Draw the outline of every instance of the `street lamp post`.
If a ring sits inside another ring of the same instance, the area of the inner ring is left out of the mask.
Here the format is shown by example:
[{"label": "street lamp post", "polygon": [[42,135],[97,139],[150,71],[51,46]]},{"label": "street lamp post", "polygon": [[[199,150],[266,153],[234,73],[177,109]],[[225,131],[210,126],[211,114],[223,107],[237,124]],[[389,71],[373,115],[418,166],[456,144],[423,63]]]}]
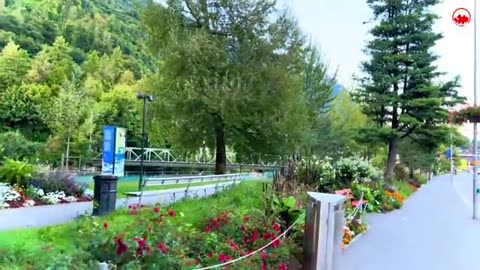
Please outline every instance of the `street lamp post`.
[{"label": "street lamp post", "polygon": [[[474,84],[473,86],[474,90],[474,106],[477,106],[477,0],[474,0],[473,20],[474,30],[474,64],[473,68]],[[473,171],[473,219],[479,219],[478,207],[479,199],[479,190],[477,176],[477,164],[475,164]],[[478,156],[477,133],[477,124],[478,123],[474,122],[474,135],[473,133],[474,140],[473,144],[475,161],[477,160]]]},{"label": "street lamp post", "polygon": [[141,146],[140,167],[139,187],[139,191],[143,191],[144,166],[144,155],[146,140],[146,123],[147,103],[149,101],[153,101],[153,97],[149,95],[142,94],[138,94],[136,98],[141,99],[143,100],[143,104],[142,125],[142,139]]}]

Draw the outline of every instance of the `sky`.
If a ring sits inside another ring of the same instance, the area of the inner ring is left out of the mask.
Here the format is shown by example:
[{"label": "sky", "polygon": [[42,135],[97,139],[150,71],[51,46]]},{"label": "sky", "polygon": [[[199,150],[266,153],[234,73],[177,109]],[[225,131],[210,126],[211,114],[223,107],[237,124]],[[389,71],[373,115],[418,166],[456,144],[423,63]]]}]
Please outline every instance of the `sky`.
[{"label": "sky", "polygon": [[[363,23],[372,19],[372,13],[365,0],[280,0],[284,7],[288,7],[297,19],[302,29],[318,47],[329,65],[332,75],[336,70],[338,82],[348,89],[356,86],[353,76],[361,76],[360,63],[368,59],[362,51],[370,37],[368,31],[373,27],[372,23]],[[434,26],[434,30],[443,34],[444,38],[437,42],[433,52],[440,57],[436,64],[440,70],[447,74],[439,79],[445,81],[457,75],[461,77],[462,86],[459,90],[460,95],[467,97],[468,103],[473,104],[473,38],[474,34],[472,21],[466,27],[459,27],[452,22],[452,13],[458,8],[467,8],[473,16],[473,4],[475,0],[443,0],[443,3],[434,7],[433,11],[441,17]],[[464,126],[461,132],[471,138],[474,130],[469,126]],[[478,48],[480,44],[477,36]]]}]

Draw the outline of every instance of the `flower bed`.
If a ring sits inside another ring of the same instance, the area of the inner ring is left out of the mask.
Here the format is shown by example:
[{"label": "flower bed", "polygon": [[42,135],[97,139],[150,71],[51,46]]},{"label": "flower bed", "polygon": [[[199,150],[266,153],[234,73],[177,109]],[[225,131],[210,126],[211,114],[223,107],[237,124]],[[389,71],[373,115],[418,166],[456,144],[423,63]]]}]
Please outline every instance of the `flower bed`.
[{"label": "flower bed", "polygon": [[75,181],[73,174],[68,174],[60,172],[39,172],[39,168],[30,164],[21,161],[11,160],[7,160],[0,168],[0,209],[5,208],[10,208],[29,207],[39,205],[89,201],[93,198],[84,195],[87,186],[79,184]]},{"label": "flower bed", "polygon": [[[271,215],[266,213],[265,193],[260,182],[243,183],[233,189],[220,193],[208,198],[190,199],[175,203],[167,208],[132,205],[129,209],[118,210],[106,217],[83,217],[69,224],[44,228],[31,233],[24,239],[18,237],[6,238],[0,233],[0,269],[13,263],[24,269],[95,269],[98,262],[105,262],[118,269],[143,269],[148,266],[157,269],[192,269],[198,267],[226,263],[250,255],[225,269],[295,269],[301,263],[303,236],[303,225],[304,217],[289,207],[292,199],[281,200],[281,208],[276,207]],[[292,223],[284,222],[290,218],[277,213],[295,213],[294,221],[299,220],[287,234],[281,235]],[[16,250],[11,248],[20,245]]]},{"label": "flower bed", "polygon": [[184,214],[167,209],[131,206],[130,208],[133,221],[124,231],[111,230],[108,223],[98,224],[89,231],[82,232],[81,237],[87,239],[95,239],[87,248],[96,261],[108,262],[113,267],[154,265],[160,269],[192,269],[226,263],[241,257],[245,257],[230,267],[233,269],[268,269],[287,269],[289,262],[289,238],[280,237],[284,228],[274,219],[269,219],[254,213],[250,215],[240,215],[231,211],[224,211],[213,217],[207,218],[201,223],[201,227],[186,223],[184,219]]},{"label": "flower bed", "polygon": [[29,207],[41,205],[47,205],[65,203],[91,201],[93,198],[86,196],[67,196],[64,191],[60,191],[50,192],[45,193],[44,190],[30,185],[27,189],[16,186],[2,185],[4,186],[0,186],[0,209],[11,208]]}]

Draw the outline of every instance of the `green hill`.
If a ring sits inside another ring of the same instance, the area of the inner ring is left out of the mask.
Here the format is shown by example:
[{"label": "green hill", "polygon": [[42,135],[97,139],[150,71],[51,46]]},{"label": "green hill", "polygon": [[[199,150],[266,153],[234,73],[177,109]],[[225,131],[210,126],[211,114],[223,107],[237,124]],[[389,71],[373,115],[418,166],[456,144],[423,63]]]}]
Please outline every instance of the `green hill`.
[{"label": "green hill", "polygon": [[150,59],[146,53],[146,48],[142,42],[145,38],[139,26],[139,19],[138,14],[132,1],[121,0],[4,0],[4,6],[0,16],[0,47],[4,47],[11,40],[27,51],[32,56],[36,55],[44,45],[52,45],[57,36],[63,36],[72,47],[70,54],[77,64],[82,64],[85,60],[88,53],[96,50],[100,55],[111,54],[116,47],[120,48],[122,52],[129,60],[130,69],[139,78],[142,72],[145,72],[147,67],[151,67]]}]

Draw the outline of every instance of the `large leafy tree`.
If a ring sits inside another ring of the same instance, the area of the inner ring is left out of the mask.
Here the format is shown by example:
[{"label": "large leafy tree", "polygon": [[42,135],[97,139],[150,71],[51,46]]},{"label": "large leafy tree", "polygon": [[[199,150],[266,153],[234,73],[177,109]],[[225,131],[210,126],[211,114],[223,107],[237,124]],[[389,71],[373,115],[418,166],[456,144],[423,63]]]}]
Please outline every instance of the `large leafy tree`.
[{"label": "large leafy tree", "polygon": [[412,137],[415,133],[432,135],[437,131],[442,132],[440,125],[446,121],[448,117],[447,108],[456,104],[462,100],[457,95],[458,78],[444,83],[439,83],[435,81],[441,74],[433,62],[438,58],[431,50],[437,40],[443,38],[441,34],[435,33],[432,28],[437,16],[431,12],[431,7],[440,2],[436,0],[422,1],[396,0],[367,0],[369,5],[373,11],[377,24],[370,32],[373,36],[373,40],[367,43],[366,52],[371,57],[369,61],[363,63],[363,71],[367,74],[362,80],[363,87],[358,90],[357,96],[364,107],[364,111],[374,122],[377,126],[364,130],[364,134],[371,138],[388,144],[388,157],[385,175],[387,180],[392,179],[400,142],[407,137]]},{"label": "large leafy tree", "polygon": [[301,94],[303,82],[301,72],[303,61],[304,42],[295,22],[286,15],[275,10],[275,1],[209,1],[169,0],[165,6],[151,1],[145,10],[143,18],[149,37],[151,51],[161,58],[158,75],[154,79],[157,83],[151,87],[159,101],[153,104],[154,113],[163,117],[165,121],[168,138],[176,143],[192,150],[206,144],[216,149],[216,173],[224,173],[226,169],[226,145],[233,147],[239,160],[258,154],[269,156],[285,153],[301,138],[305,126],[304,115],[305,103]]}]

